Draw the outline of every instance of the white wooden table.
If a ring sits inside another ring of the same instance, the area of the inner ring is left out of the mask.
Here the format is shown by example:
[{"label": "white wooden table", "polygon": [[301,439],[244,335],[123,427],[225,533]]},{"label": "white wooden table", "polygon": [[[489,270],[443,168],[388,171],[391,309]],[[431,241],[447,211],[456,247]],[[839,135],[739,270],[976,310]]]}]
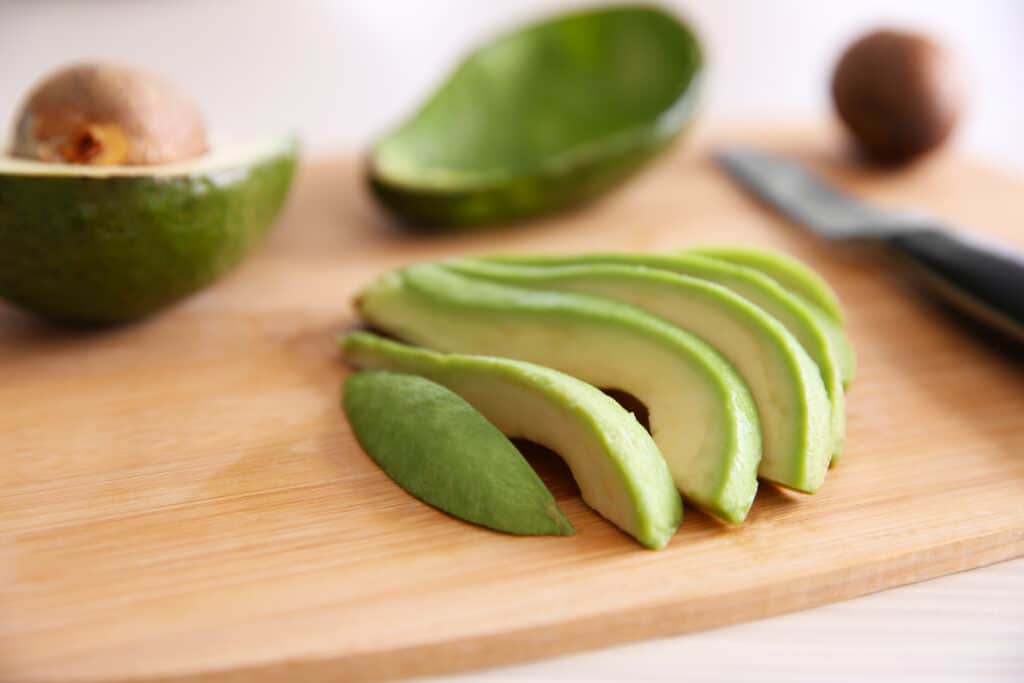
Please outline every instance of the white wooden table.
[{"label": "white wooden table", "polygon": [[690,681],[702,683],[746,683],[750,681],[798,683],[896,682],[905,683],[1021,683],[1024,679],[1024,558],[815,609],[711,631],[460,676],[455,680],[494,683],[530,682],[657,681]]}]

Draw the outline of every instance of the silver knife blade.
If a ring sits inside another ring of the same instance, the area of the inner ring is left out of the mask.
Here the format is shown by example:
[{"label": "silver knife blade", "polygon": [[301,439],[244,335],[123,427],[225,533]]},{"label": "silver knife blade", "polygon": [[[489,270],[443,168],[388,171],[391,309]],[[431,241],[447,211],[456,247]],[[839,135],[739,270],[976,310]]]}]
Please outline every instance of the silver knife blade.
[{"label": "silver knife blade", "polygon": [[879,239],[917,229],[934,221],[921,214],[909,211],[880,209],[850,196],[823,182],[799,163],[746,147],[733,147],[717,152],[716,158],[729,174],[760,199],[772,206],[794,221],[829,239],[854,239],[858,238]]}]

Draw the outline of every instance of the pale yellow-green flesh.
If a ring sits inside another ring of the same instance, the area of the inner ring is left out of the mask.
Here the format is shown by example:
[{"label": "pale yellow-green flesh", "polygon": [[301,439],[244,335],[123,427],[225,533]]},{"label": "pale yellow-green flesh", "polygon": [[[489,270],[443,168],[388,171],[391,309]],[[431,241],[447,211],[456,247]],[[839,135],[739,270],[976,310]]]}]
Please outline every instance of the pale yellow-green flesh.
[{"label": "pale yellow-green flesh", "polygon": [[593,265],[538,267],[521,267],[478,261],[450,262],[449,267],[459,273],[519,287],[597,295],[631,304],[695,334],[720,352],[748,383],[758,407],[764,450],[758,473],[761,477],[804,492],[815,492],[824,481],[831,453],[830,402],[816,365],[796,340],[782,325],[751,303],[723,287],[683,275],[638,266],[618,265]]},{"label": "pale yellow-green flesh", "polygon": [[500,263],[546,267],[589,264],[624,265],[642,266],[676,273],[700,279],[725,287],[756,305],[780,322],[800,343],[817,365],[831,404],[832,464],[838,462],[844,445],[846,428],[845,399],[837,351],[831,346],[827,334],[802,301],[788,292],[773,280],[750,268],[735,265],[697,254],[656,254],[594,253],[581,255],[561,256],[521,254],[493,256],[486,260]]},{"label": "pale yellow-green flesh", "polygon": [[682,519],[682,505],[666,463],[651,437],[630,413],[601,391],[566,374],[529,363],[501,358],[440,353],[408,346],[367,333],[357,333],[345,339],[342,346],[346,358],[358,367],[384,369],[417,374],[446,386],[466,400],[507,436],[529,439],[558,453],[567,463],[586,503],[646,547],[661,548],[668,543]]},{"label": "pale yellow-green flesh", "polygon": [[783,253],[769,250],[738,247],[706,247],[689,250],[685,253],[703,255],[736,265],[750,268],[774,280],[807,306],[809,312],[821,326],[834,350],[841,369],[844,387],[848,387],[856,376],[856,356],[851,342],[844,328],[845,317],[837,294],[827,282],[810,267],[798,260]]},{"label": "pale yellow-green flesh", "polygon": [[465,278],[428,264],[386,275],[365,289],[356,301],[360,311],[373,325],[406,340],[443,351],[500,356],[532,362],[559,370],[600,388],[624,390],[647,405],[652,436],[664,456],[678,488],[690,501],[729,522],[743,521],[757,491],[756,474],[761,455],[760,429],[756,409],[745,383],[718,353],[690,334],[633,307],[594,297],[512,288]]}]

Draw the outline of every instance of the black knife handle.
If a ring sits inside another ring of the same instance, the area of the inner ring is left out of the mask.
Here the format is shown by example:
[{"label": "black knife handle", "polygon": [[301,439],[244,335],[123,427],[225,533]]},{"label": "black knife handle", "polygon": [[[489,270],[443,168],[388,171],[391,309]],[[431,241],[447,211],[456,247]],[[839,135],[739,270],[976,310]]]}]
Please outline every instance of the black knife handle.
[{"label": "black knife handle", "polygon": [[926,270],[926,279],[936,292],[954,306],[1024,341],[1024,254],[1009,247],[993,243],[987,243],[935,228],[892,235],[887,241],[901,254]]}]

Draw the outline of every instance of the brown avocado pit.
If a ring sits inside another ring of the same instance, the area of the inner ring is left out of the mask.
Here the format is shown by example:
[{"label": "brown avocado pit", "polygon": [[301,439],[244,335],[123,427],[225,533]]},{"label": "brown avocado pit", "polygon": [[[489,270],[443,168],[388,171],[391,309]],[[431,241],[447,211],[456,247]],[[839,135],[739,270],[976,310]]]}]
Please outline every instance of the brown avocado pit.
[{"label": "brown avocado pit", "polygon": [[950,136],[960,117],[964,101],[964,86],[960,67],[953,55],[941,45],[921,35],[881,29],[860,38],[845,51],[835,69],[832,81],[832,96],[838,114],[864,155],[876,163],[893,165],[908,162],[939,146]]},{"label": "brown avocado pit", "polygon": [[16,117],[12,156],[53,163],[67,163],[99,166],[126,165],[132,166],[161,164],[194,158],[208,151],[205,127],[197,106],[187,94],[160,76],[138,69],[110,64],[89,63],[69,66],[48,76],[33,89]]}]

